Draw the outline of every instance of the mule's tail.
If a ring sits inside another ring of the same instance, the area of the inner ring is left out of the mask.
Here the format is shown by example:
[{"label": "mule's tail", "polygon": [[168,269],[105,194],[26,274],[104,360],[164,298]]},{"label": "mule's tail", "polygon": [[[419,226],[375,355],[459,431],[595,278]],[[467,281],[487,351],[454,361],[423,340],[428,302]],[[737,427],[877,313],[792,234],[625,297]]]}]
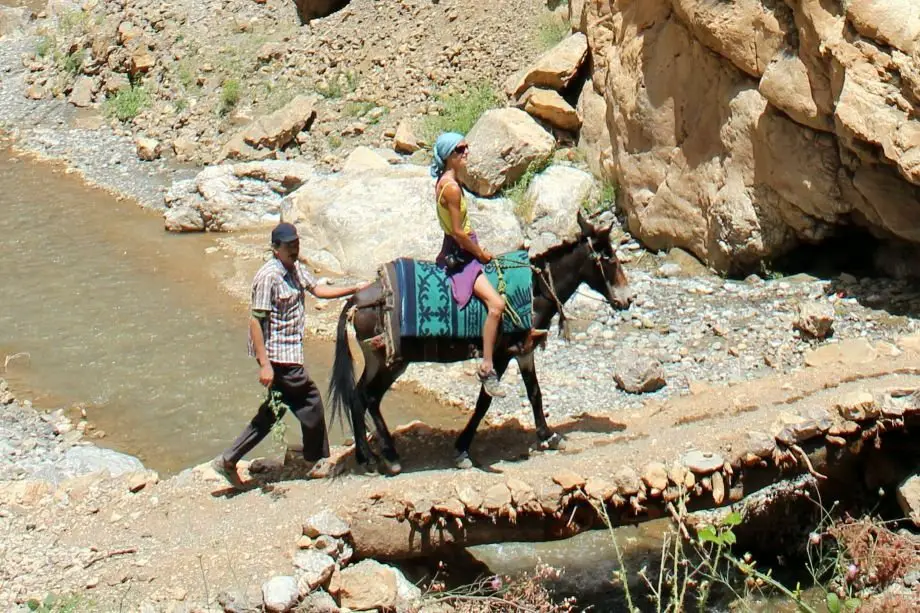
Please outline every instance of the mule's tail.
[{"label": "mule's tail", "polygon": [[347,336],[347,326],[350,312],[355,302],[354,297],[347,299],[340,316],[337,327],[335,353],[329,389],[329,396],[331,407],[331,418],[332,422],[343,419],[342,415],[343,409],[353,432],[352,413],[352,408],[358,406],[361,400],[355,381],[354,364]]}]

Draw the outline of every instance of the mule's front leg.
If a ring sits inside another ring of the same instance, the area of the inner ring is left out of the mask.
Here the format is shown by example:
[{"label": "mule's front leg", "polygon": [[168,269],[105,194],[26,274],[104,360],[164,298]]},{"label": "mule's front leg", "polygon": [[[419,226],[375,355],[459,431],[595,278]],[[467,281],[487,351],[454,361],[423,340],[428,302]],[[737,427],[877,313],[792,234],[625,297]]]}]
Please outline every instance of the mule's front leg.
[{"label": "mule's front leg", "polygon": [[565,445],[564,438],[549,427],[543,409],[542,395],[535,369],[535,362],[533,353],[517,356],[518,363],[525,386],[529,401],[532,407],[537,437],[541,447],[551,449],[562,449]]},{"label": "mule's front leg", "polygon": [[[474,412],[467,424],[455,443],[456,454],[455,461],[456,467],[463,469],[472,467],[473,463],[470,457],[469,452],[473,439],[480,424],[492,403],[492,398],[481,388]],[[503,355],[499,355],[494,358],[493,363],[497,376],[502,377],[510,361],[510,357]]]}]

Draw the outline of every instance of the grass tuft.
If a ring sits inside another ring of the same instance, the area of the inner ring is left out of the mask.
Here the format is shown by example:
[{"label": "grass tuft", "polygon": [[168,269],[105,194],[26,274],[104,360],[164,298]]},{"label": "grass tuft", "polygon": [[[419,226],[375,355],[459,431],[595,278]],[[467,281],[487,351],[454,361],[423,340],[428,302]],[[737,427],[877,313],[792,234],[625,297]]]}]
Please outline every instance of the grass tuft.
[{"label": "grass tuft", "polygon": [[540,49],[545,51],[551,48],[563,40],[571,34],[571,25],[566,17],[554,12],[549,12],[542,15],[538,22],[536,35],[537,43]]},{"label": "grass tuft", "polygon": [[107,115],[115,117],[121,121],[125,122],[134,118],[145,108],[149,105],[150,101],[149,95],[143,86],[137,85],[132,85],[131,87],[122,89],[106,100],[104,109]]},{"label": "grass tuft", "polygon": [[529,188],[534,178],[548,167],[551,163],[551,159],[547,159],[540,161],[536,161],[531,164],[520,178],[510,186],[503,190],[503,195],[511,200],[514,204],[514,214],[524,223],[529,223],[533,221],[533,214],[534,202],[528,195]]},{"label": "grass tuft", "polygon": [[241,85],[239,80],[232,78],[224,81],[221,90],[219,112],[221,115],[225,115],[239,103],[241,96]]},{"label": "grass tuft", "polygon": [[461,134],[467,134],[475,124],[483,113],[500,105],[500,99],[494,88],[489,83],[481,82],[471,86],[464,92],[439,96],[438,100],[443,110],[439,115],[426,117],[422,126],[422,135],[428,142],[432,142],[443,132],[457,132]]}]

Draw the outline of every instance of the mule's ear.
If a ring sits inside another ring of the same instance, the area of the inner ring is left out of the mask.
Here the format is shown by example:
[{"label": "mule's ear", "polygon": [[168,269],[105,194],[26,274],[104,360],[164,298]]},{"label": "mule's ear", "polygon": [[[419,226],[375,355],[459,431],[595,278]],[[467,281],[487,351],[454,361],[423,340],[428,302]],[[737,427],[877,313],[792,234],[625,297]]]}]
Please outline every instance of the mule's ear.
[{"label": "mule's ear", "polygon": [[591,237],[595,234],[596,230],[592,223],[585,218],[584,213],[580,208],[577,214],[577,222],[581,232],[583,236],[587,237]]}]

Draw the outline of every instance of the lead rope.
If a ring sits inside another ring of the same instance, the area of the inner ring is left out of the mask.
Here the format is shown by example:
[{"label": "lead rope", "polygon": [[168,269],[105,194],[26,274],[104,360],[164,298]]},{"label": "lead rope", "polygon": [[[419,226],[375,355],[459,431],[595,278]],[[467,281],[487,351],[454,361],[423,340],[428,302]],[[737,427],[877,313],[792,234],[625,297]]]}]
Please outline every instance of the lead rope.
[{"label": "lead rope", "polygon": [[506,294],[507,287],[501,263],[495,258],[495,267],[498,279],[497,290],[498,294],[505,300],[505,309],[503,315],[509,319],[514,327],[523,329],[525,327],[517,311],[512,307],[511,303]]},{"label": "lead rope", "polygon": [[[571,340],[570,330],[563,306],[555,291],[550,264],[546,262],[546,269],[544,270],[532,264],[522,264],[512,261],[506,261],[499,257],[495,259],[497,271],[501,269],[499,262],[504,261],[504,265],[509,268],[522,268],[526,267],[530,268],[543,283],[547,290],[557,309],[559,316],[559,326],[562,332],[562,336],[567,342]],[[501,287],[504,282],[503,276],[499,271],[499,284]],[[498,292],[504,296],[501,290]],[[517,316],[516,311],[513,315]]]}]

